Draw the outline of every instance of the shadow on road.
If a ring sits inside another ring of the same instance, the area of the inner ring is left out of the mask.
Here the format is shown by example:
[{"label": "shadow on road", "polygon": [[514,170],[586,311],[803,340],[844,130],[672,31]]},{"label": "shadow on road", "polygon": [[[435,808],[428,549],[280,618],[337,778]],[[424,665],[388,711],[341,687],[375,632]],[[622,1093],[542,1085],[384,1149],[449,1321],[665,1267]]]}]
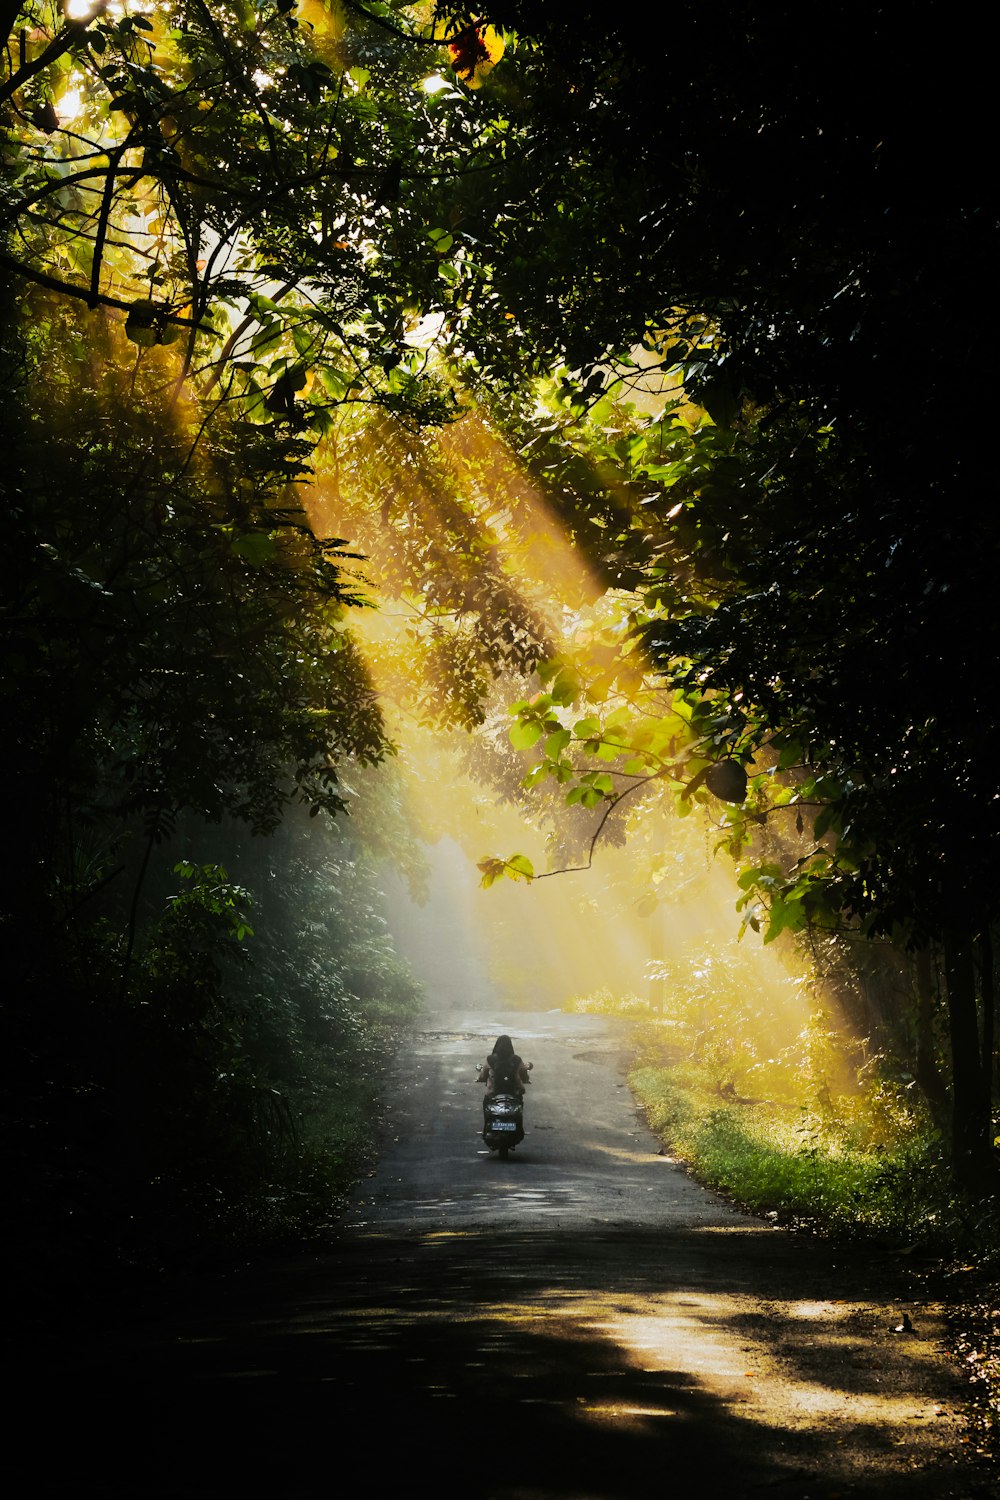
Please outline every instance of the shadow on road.
[{"label": "shadow on road", "polygon": [[[838,1320],[829,1252],[763,1228],[740,1232],[679,1231],[665,1260],[663,1235],[602,1227],[587,1235],[442,1232],[396,1238],[355,1232],[328,1254],[222,1283],[211,1301],[73,1350],[42,1349],[20,1384],[26,1410],[45,1414],[54,1439],[23,1455],[19,1494],[316,1496],[348,1486],[362,1495],[470,1493],[498,1500],[628,1500],[695,1484],[708,1496],[792,1495],[827,1500],[840,1495],[937,1499],[977,1492],[899,1448],[900,1420],[920,1407],[921,1350],[914,1345],[912,1389],[871,1390],[872,1406],[856,1401],[870,1378],[854,1356],[873,1330],[865,1321]],[[794,1397],[791,1420],[775,1424],[755,1403],[755,1361],[777,1341]],[[771,1313],[743,1298],[748,1260],[759,1261],[762,1282],[782,1289]],[[842,1445],[871,1454],[873,1474],[838,1472],[829,1450]],[[819,1336],[839,1340],[841,1357],[818,1368],[813,1357]],[[865,1273],[844,1270],[855,1296]],[[886,1400],[900,1407],[895,1424],[886,1421]]]}]

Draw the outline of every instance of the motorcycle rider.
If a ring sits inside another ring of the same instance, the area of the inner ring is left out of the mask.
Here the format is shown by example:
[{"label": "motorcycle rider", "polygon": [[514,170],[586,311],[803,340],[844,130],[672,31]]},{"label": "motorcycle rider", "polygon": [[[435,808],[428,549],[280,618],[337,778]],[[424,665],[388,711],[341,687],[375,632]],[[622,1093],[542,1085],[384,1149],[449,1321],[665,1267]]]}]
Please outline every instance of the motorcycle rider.
[{"label": "motorcycle rider", "polygon": [[486,1107],[489,1100],[499,1093],[515,1094],[520,1098],[529,1082],[528,1067],[514,1050],[511,1038],[504,1034],[499,1036],[493,1050],[479,1069],[477,1081],[488,1084],[483,1097],[484,1127],[486,1122]]}]

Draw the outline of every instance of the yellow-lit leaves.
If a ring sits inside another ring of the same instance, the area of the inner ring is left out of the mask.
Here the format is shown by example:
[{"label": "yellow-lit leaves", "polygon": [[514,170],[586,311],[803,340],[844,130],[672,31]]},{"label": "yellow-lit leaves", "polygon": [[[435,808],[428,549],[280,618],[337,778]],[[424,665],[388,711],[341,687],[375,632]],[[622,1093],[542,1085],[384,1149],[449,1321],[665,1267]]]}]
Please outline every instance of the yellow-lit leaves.
[{"label": "yellow-lit leaves", "polygon": [[[549,690],[513,704],[510,711],[517,721],[509,731],[510,743],[519,751],[539,746],[545,757],[532,766],[521,783],[528,791],[550,778],[567,787],[566,802],[592,808],[604,801],[616,800],[640,781],[680,772],[671,764],[677,753],[677,719],[637,717],[631,705],[624,705],[602,715],[590,713],[568,725],[557,716],[560,709],[570,705],[580,693],[579,684],[566,669],[560,669]],[[605,763],[608,769],[589,769],[583,757]]]},{"label": "yellow-lit leaves", "polygon": [[575,703],[581,692],[581,685],[577,676],[572,670],[566,667],[559,667],[549,687],[549,693],[553,703],[562,706],[570,706]]},{"label": "yellow-lit leaves", "polygon": [[478,89],[485,78],[503,55],[505,48],[504,40],[493,27],[472,24],[464,28],[449,41],[448,48],[452,67],[458,79],[471,89]]},{"label": "yellow-lit leaves", "polygon": [[600,742],[601,732],[600,721],[594,717],[588,717],[578,721],[573,728],[575,738],[586,742],[585,748],[595,750]]},{"label": "yellow-lit leaves", "polygon": [[478,862],[477,867],[481,875],[481,888],[488,889],[498,880],[506,877],[512,880],[529,882],[535,878],[533,864],[525,855],[516,854],[505,860],[495,857],[491,857]]},{"label": "yellow-lit leaves", "polygon": [[768,944],[784,931],[797,931],[810,925],[833,929],[838,925],[838,909],[830,894],[830,882],[836,871],[836,862],[824,853],[818,853],[787,872],[775,863],[765,862],[742,871],[737,882],[745,894],[737,900],[736,909],[745,912],[739,934],[741,938],[748,926],[755,932],[763,931],[763,942]]},{"label": "yellow-lit leaves", "polygon": [[521,700],[511,705],[509,713],[517,719],[508,734],[513,748],[520,750],[530,748],[540,740],[544,734],[556,733],[563,728],[559,720],[552,712],[553,702],[550,693],[540,693],[531,700]]},{"label": "yellow-lit leaves", "polygon": [[580,777],[578,784],[567,793],[566,799],[567,805],[579,804],[587,808],[593,808],[603,801],[612,798],[617,794],[611,775],[607,773],[589,772]]},{"label": "yellow-lit leaves", "polygon": [[673,758],[677,751],[678,727],[675,718],[661,718],[645,717],[634,725],[629,737],[630,747],[645,758],[650,770]]}]

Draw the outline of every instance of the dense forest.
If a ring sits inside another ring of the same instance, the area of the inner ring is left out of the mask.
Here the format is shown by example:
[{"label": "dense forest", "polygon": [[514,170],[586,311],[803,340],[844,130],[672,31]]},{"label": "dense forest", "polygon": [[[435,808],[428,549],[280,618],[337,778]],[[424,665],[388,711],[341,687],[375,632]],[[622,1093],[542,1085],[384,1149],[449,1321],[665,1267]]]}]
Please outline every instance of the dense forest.
[{"label": "dense forest", "polygon": [[[639,902],[668,904],[671,884],[654,857],[662,815],[705,820],[720,857],[735,860],[734,931],[812,953],[935,1145],[939,1180],[981,1210],[995,1194],[997,1072],[993,938],[1000,909],[994,705],[996,520],[982,411],[991,382],[997,203],[980,145],[988,139],[986,61],[958,37],[941,5],[903,6],[676,5],[652,28],[598,6],[498,0],[486,9],[341,0],[31,0],[4,4],[0,276],[5,500],[2,553],[6,1154],[32,1257],[154,1264],[209,1239],[260,1240],[323,1224],[370,1150],[379,1058],[419,998],[384,924],[379,867],[420,880],[422,829],[404,804],[394,713],[462,752],[465,769],[548,833],[549,870],[518,851],[479,850],[484,886],[593,864],[605,847],[633,847]],[[401,639],[378,633],[385,602],[406,617]]]}]

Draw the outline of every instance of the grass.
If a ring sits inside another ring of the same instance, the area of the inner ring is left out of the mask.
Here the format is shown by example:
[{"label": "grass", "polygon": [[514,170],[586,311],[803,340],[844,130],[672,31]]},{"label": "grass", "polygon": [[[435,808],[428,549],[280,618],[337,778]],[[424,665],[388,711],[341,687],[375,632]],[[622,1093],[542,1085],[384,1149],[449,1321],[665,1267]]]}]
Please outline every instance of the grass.
[{"label": "grass", "polygon": [[813,1107],[777,1103],[755,1104],[724,1102],[709,1071],[686,1065],[636,1067],[629,1080],[653,1130],[691,1165],[699,1179],[755,1211],[822,1231],[902,1246],[918,1243],[938,1246],[947,1235],[940,1189],[942,1172],[941,1143],[933,1133],[911,1132],[894,1141],[874,1140],[870,1124],[856,1117],[851,1123],[824,1121]]}]

